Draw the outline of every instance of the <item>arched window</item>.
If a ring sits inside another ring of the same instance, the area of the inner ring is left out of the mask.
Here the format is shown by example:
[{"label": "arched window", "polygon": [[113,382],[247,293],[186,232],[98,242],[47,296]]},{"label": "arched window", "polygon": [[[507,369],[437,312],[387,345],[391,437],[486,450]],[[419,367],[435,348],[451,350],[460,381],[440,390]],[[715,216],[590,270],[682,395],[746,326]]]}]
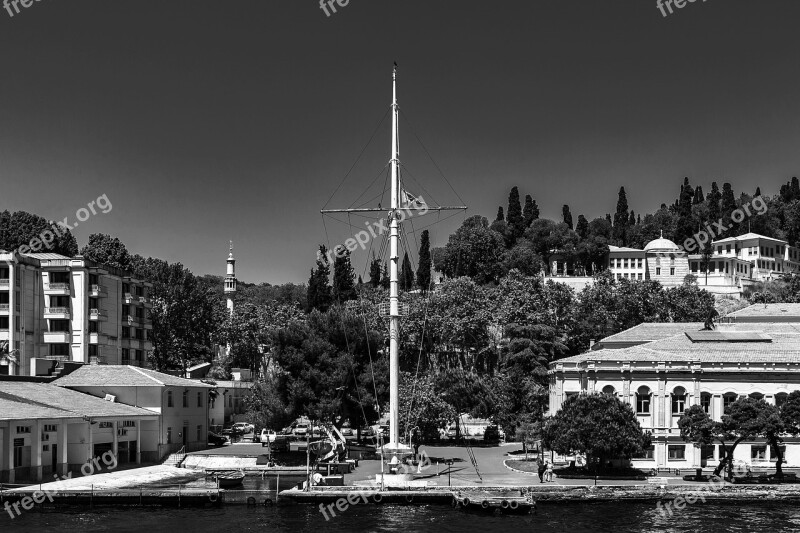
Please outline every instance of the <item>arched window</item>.
[{"label": "arched window", "polygon": [[732,392],[728,392],[723,395],[723,404],[724,412],[726,412],[731,404],[738,400],[738,394]]},{"label": "arched window", "polygon": [[642,415],[649,415],[650,413],[651,393],[649,387],[643,386],[637,390],[636,397],[637,414]]},{"label": "arched window", "polygon": [[678,416],[682,415],[685,409],[686,401],[686,390],[682,387],[677,387],[673,390],[672,397],[672,412],[673,416]]},{"label": "arched window", "polygon": [[750,399],[751,398],[757,400],[764,399],[764,395],[760,393],[756,392],[749,394]]},{"label": "arched window", "polygon": [[707,414],[711,414],[711,405],[712,395],[706,392],[702,392],[700,398],[700,404],[703,409]]},{"label": "arched window", "polygon": [[604,387],[603,386],[602,393],[605,394],[612,396],[615,396],[616,394],[615,388],[611,385],[608,385]]}]

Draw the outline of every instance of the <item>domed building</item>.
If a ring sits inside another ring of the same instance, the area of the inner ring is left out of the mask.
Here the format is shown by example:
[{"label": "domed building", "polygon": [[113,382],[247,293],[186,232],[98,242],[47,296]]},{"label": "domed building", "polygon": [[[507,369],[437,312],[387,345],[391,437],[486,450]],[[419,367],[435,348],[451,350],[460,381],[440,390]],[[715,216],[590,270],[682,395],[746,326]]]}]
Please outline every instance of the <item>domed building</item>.
[{"label": "domed building", "polygon": [[647,280],[659,281],[663,286],[675,286],[680,285],[684,282],[684,278],[690,273],[688,254],[679,246],[668,239],[664,238],[662,232],[660,237],[648,243],[643,250],[621,247],[609,246],[609,269],[616,279]]}]

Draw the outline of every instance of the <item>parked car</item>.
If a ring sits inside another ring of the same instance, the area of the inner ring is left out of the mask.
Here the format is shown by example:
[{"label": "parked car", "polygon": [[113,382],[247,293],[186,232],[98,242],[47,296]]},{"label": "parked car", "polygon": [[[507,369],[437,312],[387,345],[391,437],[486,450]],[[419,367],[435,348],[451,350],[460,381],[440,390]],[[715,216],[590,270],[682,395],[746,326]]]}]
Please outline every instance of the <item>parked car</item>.
[{"label": "parked car", "polygon": [[446,435],[448,439],[454,440],[456,439],[458,435],[457,428],[454,426],[447,428]]},{"label": "parked car", "polygon": [[344,427],[340,430],[342,435],[346,437],[350,436],[354,436],[354,432],[352,428],[348,427]]},{"label": "parked car", "polygon": [[235,434],[244,435],[254,431],[255,427],[251,424],[246,422],[238,422],[233,425],[232,429]]},{"label": "parked car", "polygon": [[309,430],[309,425],[307,424],[297,424],[293,429],[293,435],[298,436],[306,436]]},{"label": "parked car", "polygon": [[277,433],[272,430],[265,429],[262,430],[260,437],[260,441],[263,447],[269,444],[274,443],[277,437]]},{"label": "parked car", "polygon": [[223,446],[229,443],[229,439],[225,436],[216,433],[208,432],[208,444],[216,446]]},{"label": "parked car", "polygon": [[380,425],[379,430],[385,442],[388,441],[389,436],[390,432],[390,426],[388,425]]}]

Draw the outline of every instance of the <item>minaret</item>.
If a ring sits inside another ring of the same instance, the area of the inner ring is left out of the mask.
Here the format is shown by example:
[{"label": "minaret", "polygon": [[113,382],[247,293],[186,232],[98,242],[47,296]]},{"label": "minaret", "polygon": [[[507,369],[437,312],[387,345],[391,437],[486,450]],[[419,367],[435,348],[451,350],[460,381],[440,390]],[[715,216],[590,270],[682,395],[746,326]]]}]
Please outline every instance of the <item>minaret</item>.
[{"label": "minaret", "polygon": [[229,256],[227,260],[227,271],[223,289],[227,299],[227,308],[230,315],[233,316],[234,304],[233,299],[237,291],[237,280],[235,276],[235,260],[233,254],[233,245],[231,240],[230,243],[230,247]]}]

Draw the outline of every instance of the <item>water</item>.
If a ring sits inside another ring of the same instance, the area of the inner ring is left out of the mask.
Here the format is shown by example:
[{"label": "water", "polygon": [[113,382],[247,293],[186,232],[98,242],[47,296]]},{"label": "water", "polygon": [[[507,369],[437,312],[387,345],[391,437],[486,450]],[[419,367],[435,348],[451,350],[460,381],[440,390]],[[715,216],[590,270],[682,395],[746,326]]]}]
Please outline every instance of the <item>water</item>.
[{"label": "water", "polygon": [[440,505],[416,506],[354,506],[327,522],[316,507],[304,505],[283,505],[271,508],[228,507],[221,509],[110,509],[58,511],[30,511],[12,520],[4,512],[0,518],[0,531],[41,533],[60,531],[171,532],[261,531],[280,532],[418,532],[428,531],[481,533],[486,532],[611,532],[615,533],[666,532],[672,533],[769,532],[800,532],[800,511],[794,503],[722,504],[694,504],[670,518],[662,517],[652,503],[601,502],[595,503],[541,504],[535,516],[492,516],[469,514]]}]

